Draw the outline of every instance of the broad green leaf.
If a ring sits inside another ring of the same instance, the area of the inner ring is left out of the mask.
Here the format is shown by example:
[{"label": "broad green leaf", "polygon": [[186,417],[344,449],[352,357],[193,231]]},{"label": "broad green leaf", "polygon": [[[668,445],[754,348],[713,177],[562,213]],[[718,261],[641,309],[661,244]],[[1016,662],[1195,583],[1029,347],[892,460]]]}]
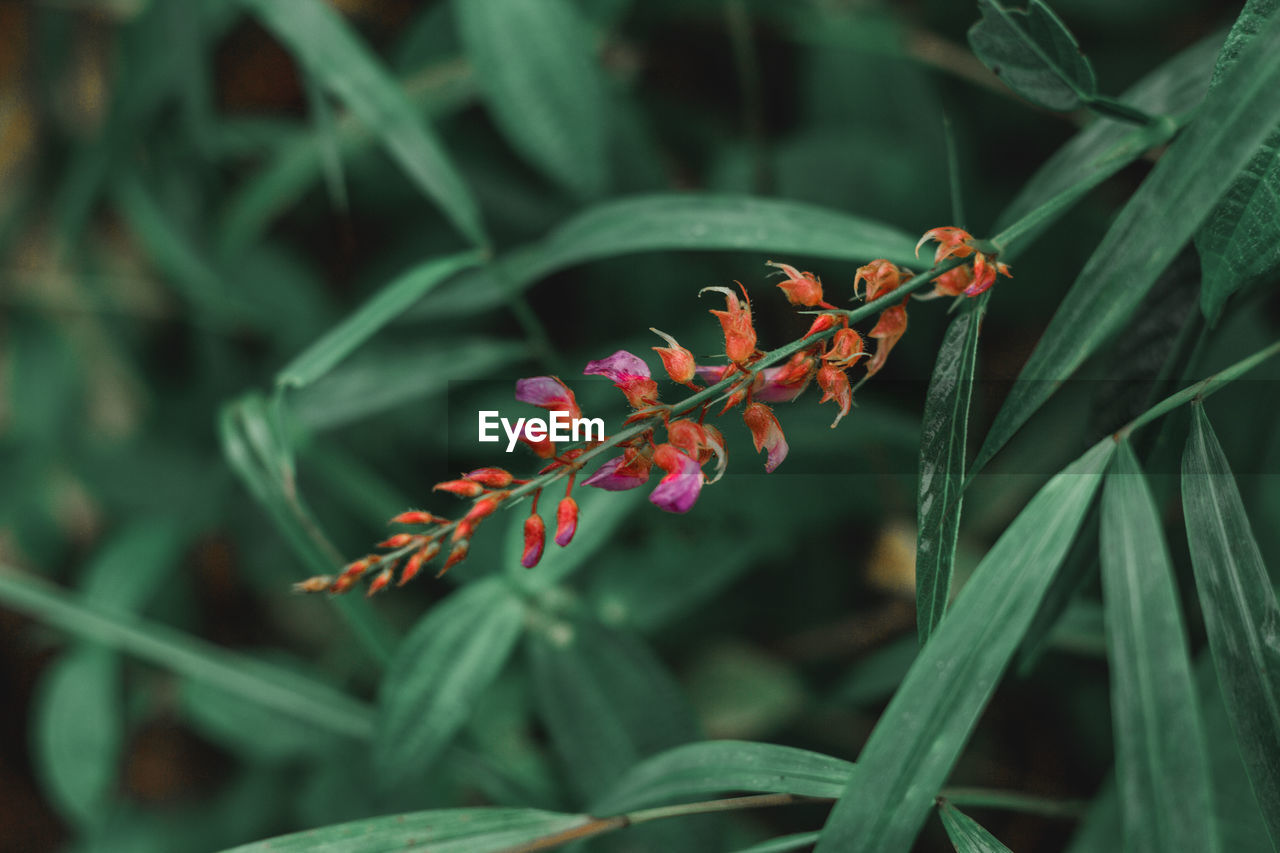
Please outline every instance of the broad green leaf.
[{"label": "broad green leaf", "polygon": [[889,851],[909,848],[1023,635],[1080,526],[1115,444],[1108,437],[1050,480],[1015,519],[976,568],[928,644],[924,646],[863,749],[846,790],[829,816],[817,851]]},{"label": "broad green leaf", "polygon": [[328,686],[279,667],[267,671],[265,664],[208,643],[168,627],[123,614],[106,612],[76,601],[72,596],[47,582],[4,566],[0,566],[0,603],[75,636],[135,656],[180,675],[197,680],[349,738],[368,739],[373,735],[372,709]]},{"label": "broad green leaf", "polygon": [[649,758],[633,768],[600,799],[593,803],[593,812],[603,815],[620,814],[655,805],[686,799],[706,799],[731,792],[788,793],[803,796],[836,798],[844,788],[854,765],[850,762],[807,750],[771,744],[731,740],[687,744]]},{"label": "broad green leaf", "polygon": [[647,493],[643,488],[619,493],[589,488],[576,491],[579,510],[578,530],[568,546],[558,546],[553,542],[555,500],[547,500],[551,492],[542,499],[541,510],[549,533],[541,560],[531,571],[523,568],[520,561],[523,551],[523,527],[527,514],[513,511],[507,527],[504,562],[508,578],[521,588],[532,591],[550,589],[566,581],[613,541],[619,528],[640,504]]},{"label": "broad green leaf", "polygon": [[87,602],[100,609],[133,612],[140,610],[163,583],[167,574],[176,570],[185,538],[184,532],[176,521],[156,518],[134,522],[112,537],[89,565],[80,583],[81,594]]},{"label": "broad green leaf", "polygon": [[279,371],[275,382],[281,386],[302,387],[313,382],[430,291],[456,273],[480,262],[481,258],[477,252],[466,252],[437,259],[418,266],[388,284]]},{"label": "broad green leaf", "polygon": [[938,807],[939,815],[949,838],[958,853],[1010,853],[1009,849],[978,823],[957,809],[949,801],[941,800]]},{"label": "broad green leaf", "polygon": [[985,293],[974,305],[952,321],[944,336],[926,395],[922,422],[917,493],[916,598],[918,637],[923,646],[942,619],[949,597],[962,506],[968,420],[980,331],[988,297]]},{"label": "broad green leaf", "polygon": [[1221,38],[1210,36],[1188,48],[1141,79],[1121,96],[1124,101],[1167,119],[1143,128],[1101,117],[1092,122],[1044,162],[996,221],[997,242],[1005,259],[1021,250],[1082,196],[1153,147],[1165,143],[1190,116],[1207,91],[1210,72]]},{"label": "broad green leaf", "polygon": [[[225,405],[219,415],[219,433],[224,456],[250,492],[266,510],[307,571],[315,575],[328,575],[344,565],[343,557],[327,539],[297,491],[292,464],[261,395],[254,393]],[[366,601],[350,596],[333,596],[329,600],[374,660],[383,662],[390,658],[392,642],[387,625],[375,618]]]},{"label": "broad green leaf", "polygon": [[380,716],[375,744],[375,762],[385,787],[391,788],[403,780],[427,770],[470,716],[482,692],[492,683],[506,663],[524,629],[524,606],[499,579],[492,579],[467,585],[430,610],[401,643],[382,683],[379,699]]},{"label": "broad green leaf", "polygon": [[902,265],[918,264],[914,254],[915,239],[896,228],[867,219],[795,201],[719,194],[673,193],[634,196],[593,206],[558,227],[540,242],[507,253],[502,260],[484,270],[461,275],[455,283],[426,302],[432,315],[479,310],[505,303],[512,287],[523,288],[561,269],[597,259],[651,251],[715,250],[765,253],[779,256],[802,255],[857,261],[883,257]]},{"label": "broad green leaf", "polygon": [[224,853],[355,853],[387,853],[405,850],[429,850],[433,853],[485,853],[517,847],[539,838],[589,824],[592,819],[588,816],[519,808],[461,808],[436,810],[380,817],[323,827],[237,847]]},{"label": "broad green leaf", "polygon": [[104,815],[111,794],[115,788],[124,738],[124,729],[119,660],[109,649],[83,645],[54,662],[43,675],[31,710],[33,726],[33,758],[44,788],[61,814],[78,823],[94,823]]},{"label": "broad green leaf", "polygon": [[[1226,300],[1236,291],[1266,277],[1280,265],[1280,227],[1275,218],[1276,199],[1280,197],[1280,130],[1273,129],[1197,233],[1195,243],[1201,259],[1203,273],[1201,307],[1206,319],[1216,324]],[[1249,0],[1228,35],[1215,69],[1211,87],[1216,87],[1251,40],[1275,14],[1278,6],[1276,0]]]},{"label": "broad green leaf", "polygon": [[533,679],[538,707],[560,757],[567,765],[574,788],[584,800],[595,800],[644,757],[698,738],[690,711],[678,685],[652,652],[637,638],[584,619],[559,619],[549,621],[532,631],[529,638]]},{"label": "broad green leaf", "polygon": [[488,242],[476,202],[432,130],[389,72],[338,13],[319,0],[240,0],[288,49],[313,78],[340,100],[360,121],[378,135],[383,145],[415,184],[439,205],[447,219],[474,244],[482,246]]},{"label": "broad green leaf", "polygon": [[607,184],[609,115],[603,75],[594,57],[593,36],[569,0],[453,0],[464,51],[472,63],[477,84],[497,126],[514,148],[528,161],[558,184],[585,198],[601,194]]},{"label": "broad green leaf", "polygon": [[1086,105],[1096,94],[1096,80],[1092,67],[1069,30],[1041,0],[1030,0],[1026,11],[1005,9],[997,0],[978,0],[983,18],[969,30],[968,41],[977,57],[1015,92],[1032,103],[1052,110],[1067,111]]},{"label": "broad green leaf", "polygon": [[1112,711],[1126,851],[1215,851],[1219,846],[1213,823],[1204,819],[1211,809],[1211,785],[1204,739],[1173,572],[1154,498],[1128,440],[1121,442],[1106,478],[1101,511],[1100,550],[1112,690]]},{"label": "broad green leaf", "polygon": [[1274,124],[1280,123],[1280,21],[1272,21],[1243,54],[1224,82],[1207,96],[1194,121],[1172,145],[1124,208],[1080,273],[1011,390],[986,439],[973,468],[978,471],[1089,356],[1118,333],[1161,272],[1177,254]]},{"label": "broad green leaf", "polygon": [[1280,643],[1276,635],[1280,627],[1280,609],[1249,522],[1235,479],[1201,404],[1194,406],[1192,427],[1182,462],[1182,496],[1191,558],[1210,647],[1224,699],[1254,791],[1274,842],[1280,843],[1280,732]]}]

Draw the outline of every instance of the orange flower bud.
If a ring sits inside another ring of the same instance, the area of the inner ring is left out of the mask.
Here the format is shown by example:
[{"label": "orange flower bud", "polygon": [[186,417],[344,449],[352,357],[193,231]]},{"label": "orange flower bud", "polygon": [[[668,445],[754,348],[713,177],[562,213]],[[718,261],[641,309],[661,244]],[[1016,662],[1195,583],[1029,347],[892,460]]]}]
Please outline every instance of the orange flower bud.
[{"label": "orange flower bud", "polygon": [[559,504],[557,510],[557,530],[555,538],[556,545],[566,546],[570,543],[576,531],[578,519],[578,505],[572,497],[565,497]]},{"label": "orange flower bud", "polygon": [[967,257],[974,252],[971,242],[973,238],[968,232],[960,228],[947,226],[935,228],[926,232],[917,243],[915,251],[918,258],[920,246],[932,240],[938,242],[938,247],[935,253],[934,264],[937,264],[950,257],[962,258]]},{"label": "orange flower bud", "polygon": [[388,586],[393,576],[393,566],[388,566],[376,576],[370,584],[366,593],[368,597],[371,597]]},{"label": "orange flower bud", "polygon": [[651,347],[654,351],[658,353],[669,376],[674,382],[686,385],[690,385],[695,375],[696,369],[694,357],[691,351],[681,346],[674,338],[659,330],[651,327],[651,331],[668,341],[669,347]]},{"label": "orange flower bud", "polygon": [[398,515],[391,519],[391,523],[402,524],[416,524],[429,525],[445,522],[448,520],[424,511],[407,511]]},{"label": "orange flower bud", "polygon": [[866,287],[865,300],[871,301],[896,289],[904,279],[904,271],[886,259],[876,259],[856,270],[854,285],[855,295],[858,295],[859,284],[865,282]]},{"label": "orange flower bud", "polygon": [[334,576],[324,575],[309,578],[292,585],[295,592],[308,593],[314,593],[326,591],[330,588],[334,581]]},{"label": "orange flower bud", "polygon": [[441,543],[437,540],[432,540],[413,554],[406,563],[398,585],[402,586],[414,578],[419,572],[422,566],[434,558],[441,549]]},{"label": "orange flower bud", "polygon": [[439,578],[451,568],[465,559],[469,550],[469,541],[464,539],[456,543],[452,549],[443,567],[437,575]]},{"label": "orange flower bud", "polygon": [[840,319],[839,316],[832,314],[820,314],[815,319],[809,329],[803,337],[807,337],[824,332],[836,326]]},{"label": "orange flower bud", "polygon": [[377,544],[375,547],[385,549],[395,549],[410,544],[416,537],[407,533],[396,534]]},{"label": "orange flower bud", "polygon": [[824,394],[819,401],[820,404],[832,400],[836,401],[840,407],[840,411],[830,427],[835,428],[838,424],[849,412],[852,404],[852,394],[851,385],[847,375],[843,370],[833,364],[825,364],[818,370],[817,381]]},{"label": "orange flower bud", "polygon": [[843,368],[852,364],[856,359],[865,355],[863,338],[853,328],[845,328],[837,331],[832,340],[832,345],[829,351],[822,356],[823,361],[828,361],[838,368]]},{"label": "orange flower bud", "polygon": [[732,362],[739,364],[747,362],[755,352],[756,334],[752,323],[749,298],[745,305],[739,301],[737,295],[729,289],[724,287],[703,288],[700,293],[708,291],[722,292],[726,297],[726,310],[722,311],[713,309],[709,311],[720,321],[725,339],[725,353]]},{"label": "orange flower bud", "polygon": [[514,480],[513,475],[504,469],[493,467],[475,469],[466,475],[466,479],[477,482],[486,487],[496,489],[502,489],[508,487]]},{"label": "orange flower bud", "polygon": [[453,541],[457,541],[470,538],[481,521],[493,513],[498,507],[501,501],[506,497],[506,493],[499,493],[477,501],[466,515],[458,524],[453,533]]},{"label": "orange flower bud", "polygon": [[524,526],[524,548],[521,563],[525,568],[533,568],[540,560],[543,553],[545,541],[545,524],[540,516],[535,512],[526,519]]},{"label": "orange flower bud", "polygon": [[459,479],[439,483],[433,486],[433,491],[437,490],[449,492],[463,498],[472,498],[477,497],[485,491],[481,483],[466,479]]},{"label": "orange flower bud", "polygon": [[823,304],[824,300],[821,282],[813,273],[798,271],[795,267],[782,263],[767,261],[767,265],[779,269],[788,279],[777,285],[783,290],[789,304],[811,307]]}]

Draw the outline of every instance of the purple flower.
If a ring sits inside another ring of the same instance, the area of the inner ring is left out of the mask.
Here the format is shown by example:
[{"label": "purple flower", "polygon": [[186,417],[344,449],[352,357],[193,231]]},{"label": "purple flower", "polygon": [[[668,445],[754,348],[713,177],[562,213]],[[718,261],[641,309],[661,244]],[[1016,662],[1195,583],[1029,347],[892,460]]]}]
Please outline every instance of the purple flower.
[{"label": "purple flower", "polygon": [[617,384],[621,384],[632,378],[650,378],[650,371],[646,363],[637,356],[624,350],[619,350],[609,357],[589,362],[584,369],[584,375],[602,375],[608,377]]},{"label": "purple flower", "polygon": [[614,457],[604,462],[597,471],[584,481],[583,484],[610,491],[621,491],[639,487],[648,481],[650,475],[651,463],[649,459],[636,451],[630,449],[622,456]]},{"label": "purple flower", "polygon": [[569,412],[571,417],[580,417],[581,413],[578,407],[573,392],[558,379],[549,375],[516,380],[516,400],[550,410],[561,410]]},{"label": "purple flower", "polygon": [[680,513],[687,512],[697,500],[703,483],[703,475],[698,462],[670,444],[662,444],[655,450],[653,462],[667,472],[650,496],[649,501],[667,512]]}]

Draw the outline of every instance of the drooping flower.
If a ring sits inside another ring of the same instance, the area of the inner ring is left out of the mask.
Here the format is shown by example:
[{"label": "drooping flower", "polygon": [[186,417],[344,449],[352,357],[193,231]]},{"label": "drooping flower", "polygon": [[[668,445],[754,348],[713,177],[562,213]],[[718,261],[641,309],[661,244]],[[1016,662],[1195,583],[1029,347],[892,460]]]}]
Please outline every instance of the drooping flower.
[{"label": "drooping flower", "polygon": [[589,362],[584,369],[584,375],[600,375],[608,377],[623,392],[633,409],[639,409],[658,404],[658,387],[656,382],[652,379],[648,365],[637,356],[622,349],[606,358]]},{"label": "drooping flower", "polygon": [[734,364],[746,364],[756,352],[756,335],[752,322],[750,304],[743,287],[744,303],[739,301],[737,294],[726,287],[707,287],[698,292],[713,291],[723,293],[726,298],[726,310],[711,309],[711,313],[720,321],[725,339],[725,354]]},{"label": "drooping flower", "polygon": [[545,524],[538,512],[533,512],[526,520],[523,527],[524,545],[521,562],[522,566],[526,568],[533,568],[540,560],[543,553],[545,542]]},{"label": "drooping flower", "polygon": [[946,226],[931,229],[924,234],[917,243],[915,250],[916,256],[919,257],[919,248],[929,241],[936,241],[938,246],[935,252],[934,265],[938,264],[950,257],[961,258],[967,257],[975,251],[971,243],[973,238],[968,232],[958,227]]},{"label": "drooping flower", "polygon": [[808,307],[821,306],[830,307],[824,302],[823,289],[820,281],[813,273],[800,271],[796,268],[787,264],[768,260],[767,265],[777,268],[787,279],[778,285],[783,292],[790,304]]},{"label": "drooping flower", "polygon": [[855,295],[859,295],[859,285],[865,283],[866,288],[865,295],[866,301],[872,301],[896,289],[905,279],[910,277],[909,272],[900,268],[887,259],[877,259],[859,267],[855,274],[854,287]]},{"label": "drooping flower", "polygon": [[822,359],[841,369],[845,368],[853,364],[856,359],[866,355],[862,337],[854,329],[844,328],[837,331],[833,337],[830,350],[823,355]]},{"label": "drooping flower", "polygon": [[998,274],[1013,278],[1007,264],[997,262],[993,264],[984,253],[977,253],[973,265],[973,282],[962,293],[967,297],[973,297],[981,294],[991,287],[994,283]]},{"label": "drooping flower", "polygon": [[560,501],[557,510],[557,532],[555,538],[556,544],[563,547],[570,543],[576,531],[579,512],[577,502],[571,497],[567,496]]},{"label": "drooping flower", "polygon": [[834,400],[840,407],[840,411],[830,427],[835,428],[842,419],[849,413],[852,403],[852,394],[851,385],[847,375],[844,370],[832,364],[825,364],[818,370],[817,381],[824,394],[819,400],[819,404]]},{"label": "drooping flower", "polygon": [[651,503],[668,512],[679,513],[687,512],[697,500],[704,479],[699,462],[671,444],[665,443],[654,448],[653,463],[667,472],[649,497]]},{"label": "drooping flower", "polygon": [[933,280],[933,289],[927,294],[917,295],[917,300],[924,301],[945,296],[955,297],[962,295],[967,288],[973,283],[973,268],[967,265],[963,265],[949,270]]},{"label": "drooping flower", "polygon": [[904,302],[886,309],[882,312],[876,325],[868,334],[879,341],[874,356],[867,366],[867,376],[874,375],[883,367],[890,351],[907,329],[907,314]]},{"label": "drooping flower", "polygon": [[638,487],[648,481],[652,464],[650,458],[634,448],[627,448],[622,455],[605,461],[583,484],[610,491],[623,491]]},{"label": "drooping flower", "polygon": [[751,432],[757,452],[767,450],[765,470],[771,474],[786,457],[789,449],[780,425],[770,407],[758,402],[753,402],[744,410],[743,419]]},{"label": "drooping flower", "polygon": [[785,365],[773,368],[766,368],[757,374],[752,386],[751,399],[763,402],[786,402],[796,399],[807,387],[814,374],[816,364],[812,354],[803,351],[793,355]]},{"label": "drooping flower", "polygon": [[[948,226],[931,229],[924,234],[916,246],[917,257],[920,246],[931,240],[938,242],[934,263],[940,263],[948,258],[964,258],[974,254],[970,283],[958,292],[969,298],[980,295],[993,285],[998,274],[1013,278],[1007,265],[996,261],[995,257],[977,250],[972,235],[962,229]],[[937,282],[931,296],[954,293],[965,276],[957,275],[945,283]]]},{"label": "drooping flower", "polygon": [[652,347],[658,353],[668,374],[672,381],[698,390],[692,383],[697,370],[692,352],[682,346],[671,336],[651,326],[651,331],[668,341],[669,347]]}]

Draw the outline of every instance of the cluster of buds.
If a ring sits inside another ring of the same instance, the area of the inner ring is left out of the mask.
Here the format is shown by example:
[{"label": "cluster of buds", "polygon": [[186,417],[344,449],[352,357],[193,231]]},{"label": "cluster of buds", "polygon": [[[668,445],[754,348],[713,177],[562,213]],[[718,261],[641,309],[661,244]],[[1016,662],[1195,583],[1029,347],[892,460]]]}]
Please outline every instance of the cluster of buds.
[{"label": "cluster of buds", "polygon": [[[432,559],[448,550],[439,575],[465,559],[477,527],[498,509],[529,496],[530,513],[524,524],[523,567],[533,568],[543,556],[547,529],[537,507],[543,491],[563,479],[566,489],[556,509],[555,544],[567,547],[577,530],[578,505],[573,496],[575,484],[611,491],[629,490],[647,484],[655,467],[663,473],[648,500],[667,512],[684,513],[693,507],[703,487],[723,477],[728,457],[722,433],[706,420],[720,402],[717,418],[739,408],[757,451],[766,453],[765,472],[773,472],[786,458],[789,447],[772,405],[796,400],[815,379],[822,393],[819,403],[834,402],[838,408],[833,428],[851,411],[854,387],[847,372],[864,358],[865,374],[858,384],[880,371],[907,326],[907,304],[915,287],[932,279],[935,288],[922,299],[946,295],[974,297],[991,287],[997,274],[1009,276],[1008,267],[978,249],[968,233],[951,227],[928,231],[916,248],[931,240],[939,242],[934,264],[973,257],[971,262],[919,277],[883,258],[856,269],[853,294],[878,308],[877,322],[866,335],[876,341],[874,352],[867,352],[864,338],[850,323],[868,312],[843,311],[825,300],[821,279],[785,263],[768,262],[784,279],[779,285],[789,303],[817,315],[803,338],[775,353],[760,352],[746,288],[709,287],[699,291],[722,294],[726,307],[709,312],[720,322],[724,340],[723,363],[698,365],[692,352],[668,334],[651,328],[668,345],[653,347],[669,380],[696,392],[682,402],[666,404],[660,400],[660,388],[644,359],[623,349],[586,365],[583,374],[611,379],[633,411],[618,434],[562,447],[545,434],[522,433],[518,439],[547,464],[531,479],[521,480],[501,468],[482,468],[433,487],[472,502],[468,512],[453,520],[415,509],[396,516],[391,523],[420,528],[419,532],[399,532],[377,545],[385,553],[365,555],[334,576],[315,577],[296,585],[302,591],[346,592],[370,572],[369,594],[388,588],[399,568],[399,585],[409,582]],[[556,376],[538,376],[517,381],[515,399],[576,421],[582,414],[572,390]],[[617,451],[579,482],[579,472],[607,450]]]}]

